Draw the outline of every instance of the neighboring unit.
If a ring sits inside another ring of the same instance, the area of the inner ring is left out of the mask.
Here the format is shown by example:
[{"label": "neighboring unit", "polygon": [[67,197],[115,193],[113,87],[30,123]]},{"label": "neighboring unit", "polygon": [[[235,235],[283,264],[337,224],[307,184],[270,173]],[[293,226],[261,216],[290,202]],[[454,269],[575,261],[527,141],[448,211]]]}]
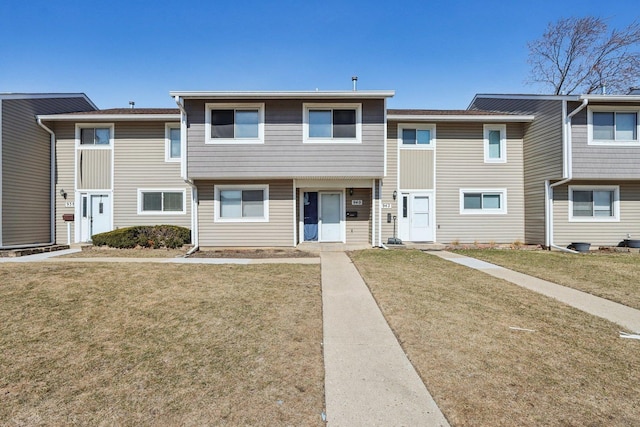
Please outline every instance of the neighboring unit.
[{"label": "neighboring unit", "polygon": [[39,125],[35,116],[52,114],[96,110],[95,105],[83,94],[20,94],[0,93],[0,249],[9,249],[51,244],[56,241],[54,233],[54,191],[53,182],[56,172],[54,140],[46,126]]},{"label": "neighboring unit", "polygon": [[535,115],[535,119],[524,131],[524,181],[526,242],[562,248],[573,242],[588,242],[596,246],[615,246],[624,240],[640,235],[640,170],[637,165],[640,160],[640,148],[638,115],[640,111],[640,95],[593,95],[571,96],[513,95],[477,95],[469,108]]},{"label": "neighboring unit", "polygon": [[39,119],[55,133],[57,173],[55,183],[56,207],[56,240],[60,243],[89,242],[94,234],[134,225],[172,224],[190,228],[192,223],[191,212],[191,189],[180,176],[180,169],[184,151],[180,133],[180,114],[178,109],[128,109],[99,110],[64,114],[39,115]]}]

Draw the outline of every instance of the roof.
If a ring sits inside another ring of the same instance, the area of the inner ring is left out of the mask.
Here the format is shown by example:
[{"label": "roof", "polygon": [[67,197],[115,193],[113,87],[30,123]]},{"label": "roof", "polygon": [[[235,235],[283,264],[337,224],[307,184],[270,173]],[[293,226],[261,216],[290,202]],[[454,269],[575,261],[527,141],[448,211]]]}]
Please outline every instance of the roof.
[{"label": "roof", "polygon": [[85,93],[22,93],[0,92],[0,99],[38,99],[49,98],[53,99],[60,98],[82,98],[86,100],[93,108],[97,109],[97,107],[88,97]]},{"label": "roof", "polygon": [[362,91],[358,90],[354,91],[319,91],[314,91],[171,91],[170,96],[177,97],[195,99],[303,99],[307,98],[318,99],[335,99],[368,98],[379,99],[391,97],[395,96],[395,91],[390,90],[372,91]]},{"label": "roof", "polygon": [[394,120],[417,121],[454,121],[509,122],[528,122],[533,121],[534,115],[523,115],[499,112],[478,110],[429,110],[407,109],[389,109],[387,112],[387,120]]},{"label": "roof", "polygon": [[180,116],[179,108],[114,108],[112,109],[96,110],[92,111],[67,113],[63,114],[42,115],[38,116],[41,120],[74,120],[78,121],[97,120],[179,120]]}]

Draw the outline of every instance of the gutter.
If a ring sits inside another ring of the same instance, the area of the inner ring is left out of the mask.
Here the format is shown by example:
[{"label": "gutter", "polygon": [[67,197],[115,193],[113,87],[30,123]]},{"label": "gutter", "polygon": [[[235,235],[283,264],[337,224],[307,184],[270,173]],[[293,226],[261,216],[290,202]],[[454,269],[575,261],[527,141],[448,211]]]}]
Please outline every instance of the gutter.
[{"label": "gutter", "polygon": [[55,165],[56,167],[55,158],[55,134],[52,130],[42,123],[41,117],[36,116],[37,124],[43,129],[50,134],[51,156],[50,175],[50,237],[51,241],[46,245],[51,245],[55,244],[55,211],[56,213],[55,204],[55,180],[56,174]]},{"label": "gutter", "polygon": [[174,99],[180,111],[181,135],[181,176],[185,182],[191,187],[192,199],[191,219],[192,241],[194,245],[185,255],[185,258],[188,257],[199,249],[198,215],[198,191],[194,181],[188,178],[187,169],[187,127],[187,113],[182,99],[180,96],[176,95]]},{"label": "gutter", "polygon": [[588,104],[589,98],[582,98],[582,104],[567,115],[567,100],[562,100],[563,129],[562,127],[563,150],[563,176],[561,180],[552,184],[547,179],[545,182],[545,195],[546,207],[545,211],[546,243],[546,247],[557,249],[566,252],[577,253],[579,252],[564,248],[554,244],[553,231],[553,188],[567,183],[572,180],[572,148],[571,121],[572,117],[585,108]]}]

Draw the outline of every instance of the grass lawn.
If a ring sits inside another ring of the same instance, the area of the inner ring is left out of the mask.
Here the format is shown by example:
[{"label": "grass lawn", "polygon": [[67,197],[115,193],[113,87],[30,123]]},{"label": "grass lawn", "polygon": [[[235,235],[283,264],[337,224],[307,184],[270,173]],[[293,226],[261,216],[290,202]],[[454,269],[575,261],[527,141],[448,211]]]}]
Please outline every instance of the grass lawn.
[{"label": "grass lawn", "polygon": [[[640,341],[619,338],[617,325],[584,313],[553,300],[482,273],[418,251],[391,251],[372,250],[352,253],[352,258],[365,279],[393,330],[436,401],[452,425],[515,426],[561,425],[566,426],[623,426],[638,425],[640,418]],[[529,329],[535,332],[512,329],[511,327]]]},{"label": "grass lawn", "polygon": [[271,265],[249,266],[214,265],[68,264],[35,263],[31,264],[0,264],[0,425],[321,425],[321,415],[324,405],[320,271],[317,265]]},{"label": "grass lawn", "polygon": [[636,254],[623,253],[609,254],[573,254],[557,252],[542,251],[494,250],[461,250],[456,252],[486,261],[546,280],[579,290],[635,308],[640,310],[640,256]]},{"label": "grass lawn", "polygon": [[60,256],[63,258],[110,258],[114,257],[139,258],[173,258],[185,256],[187,250],[179,249],[151,249],[147,248],[125,249],[120,249],[104,247],[91,247],[78,252]]}]

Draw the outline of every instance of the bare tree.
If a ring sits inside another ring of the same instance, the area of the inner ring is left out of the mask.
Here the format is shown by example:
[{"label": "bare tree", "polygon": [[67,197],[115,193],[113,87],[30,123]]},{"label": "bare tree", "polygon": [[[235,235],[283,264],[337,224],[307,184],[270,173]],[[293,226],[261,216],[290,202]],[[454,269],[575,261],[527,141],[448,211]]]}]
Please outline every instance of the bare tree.
[{"label": "bare tree", "polygon": [[531,75],[529,82],[543,85],[547,88],[553,89],[554,94],[592,93],[605,86],[608,93],[624,93],[640,79],[640,25],[636,22],[621,30],[613,29],[610,33],[606,21],[595,17],[562,19],[549,25],[541,38],[529,43],[529,62],[531,66]]}]

